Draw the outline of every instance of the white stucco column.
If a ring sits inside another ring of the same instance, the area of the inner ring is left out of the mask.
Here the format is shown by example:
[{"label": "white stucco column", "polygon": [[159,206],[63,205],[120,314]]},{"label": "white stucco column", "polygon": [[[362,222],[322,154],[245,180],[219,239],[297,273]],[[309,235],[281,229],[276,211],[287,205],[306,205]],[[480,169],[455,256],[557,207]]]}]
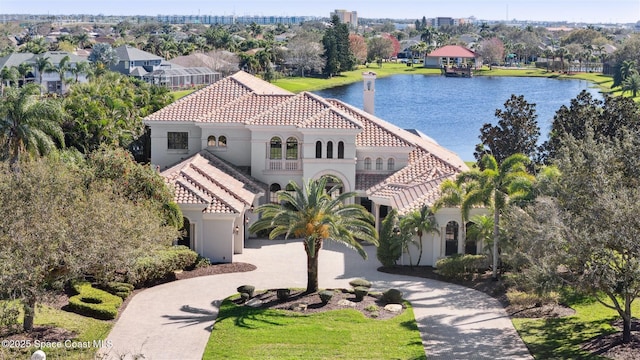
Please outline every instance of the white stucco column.
[{"label": "white stucco column", "polygon": [[372,202],[372,214],[374,215],[375,223],[375,230],[379,232],[380,227],[379,225],[380,221],[379,217],[380,209],[380,205],[374,202]]}]

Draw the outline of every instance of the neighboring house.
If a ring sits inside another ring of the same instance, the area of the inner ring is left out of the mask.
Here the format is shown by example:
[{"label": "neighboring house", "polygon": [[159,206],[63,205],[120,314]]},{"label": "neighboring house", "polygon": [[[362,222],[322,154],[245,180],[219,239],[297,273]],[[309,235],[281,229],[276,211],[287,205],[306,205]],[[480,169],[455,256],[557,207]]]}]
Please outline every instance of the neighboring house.
[{"label": "neighboring house", "polygon": [[118,63],[110,67],[110,70],[141,79],[148,83],[165,86],[173,90],[211,84],[220,79],[220,74],[206,67],[184,67],[166,62],[163,58],[128,45],[123,45],[114,49],[119,59]]},{"label": "neighboring house", "polygon": [[[59,72],[56,70],[59,66],[62,59],[68,56],[69,58],[67,65],[72,69],[78,62],[87,61],[86,57],[79,56],[72,53],[61,51],[49,51],[41,54],[23,53],[13,53],[4,57],[0,58],[0,70],[5,67],[17,66],[23,63],[29,63],[33,65],[31,73],[25,78],[25,82],[34,82],[38,83],[42,79],[41,84],[47,93],[53,93],[62,94],[67,92],[71,81],[75,81],[75,75],[68,71],[63,74],[63,79],[61,79]],[[35,66],[36,60],[43,57],[47,58],[53,67],[47,71],[41,73]],[[87,74],[78,74],[78,82],[87,82]]]},{"label": "neighboring house", "polygon": [[424,63],[424,67],[435,68],[441,68],[447,66],[459,67],[464,66],[476,68],[482,65],[481,57],[473,51],[462,46],[454,45],[447,45],[437,49],[425,56]]},{"label": "neighboring house", "polygon": [[[255,207],[268,202],[277,202],[277,191],[288,190],[287,185],[291,179],[299,184],[306,179],[332,175],[345,191],[357,192],[356,201],[374,214],[377,229],[390,208],[396,208],[402,215],[426,204],[431,205],[439,198],[441,182],[469,169],[459,157],[418,132],[406,131],[375,116],[338,100],[329,100],[308,92],[293,94],[241,71],[185,97],[144,119],[151,133],[151,161],[176,191],[176,200],[183,212],[188,236],[185,244],[214,262],[232,262],[234,253],[242,252],[249,224],[256,220]],[[441,257],[465,251],[465,242],[460,238],[460,209],[443,209],[436,214],[442,235],[424,235],[425,265],[433,265]],[[370,75],[365,90],[365,106],[371,110],[374,85]]]}]

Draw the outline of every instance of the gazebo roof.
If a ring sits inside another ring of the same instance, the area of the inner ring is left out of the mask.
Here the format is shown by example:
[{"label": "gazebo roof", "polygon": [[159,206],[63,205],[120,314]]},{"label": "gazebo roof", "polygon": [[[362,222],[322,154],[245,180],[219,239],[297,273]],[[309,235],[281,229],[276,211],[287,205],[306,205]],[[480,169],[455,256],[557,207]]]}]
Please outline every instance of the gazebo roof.
[{"label": "gazebo roof", "polygon": [[447,45],[435,50],[427,55],[429,57],[439,57],[460,58],[475,58],[477,57],[476,53],[471,50],[461,46],[455,45]]}]

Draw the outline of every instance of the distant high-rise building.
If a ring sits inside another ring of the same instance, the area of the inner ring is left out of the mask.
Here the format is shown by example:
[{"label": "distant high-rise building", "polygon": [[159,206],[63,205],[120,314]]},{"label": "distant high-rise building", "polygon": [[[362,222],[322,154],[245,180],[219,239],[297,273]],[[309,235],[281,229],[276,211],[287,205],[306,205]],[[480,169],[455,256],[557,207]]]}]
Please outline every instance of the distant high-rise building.
[{"label": "distant high-rise building", "polygon": [[347,24],[351,27],[353,28],[357,28],[358,24],[358,20],[357,13],[356,11],[349,11],[342,9],[336,9],[331,15],[337,15],[341,22]]},{"label": "distant high-rise building", "polygon": [[447,25],[454,25],[454,21],[453,18],[449,17],[437,17],[434,22],[435,22],[434,26],[437,28]]}]

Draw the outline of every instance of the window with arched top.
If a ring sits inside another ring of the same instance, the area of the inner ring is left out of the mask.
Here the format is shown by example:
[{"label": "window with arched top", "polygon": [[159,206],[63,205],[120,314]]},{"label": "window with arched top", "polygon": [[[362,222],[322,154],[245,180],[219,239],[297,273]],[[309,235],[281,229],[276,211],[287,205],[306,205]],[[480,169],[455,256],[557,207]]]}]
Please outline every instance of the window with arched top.
[{"label": "window with arched top", "polygon": [[389,158],[387,161],[387,170],[391,170],[389,171],[395,170],[395,162],[394,158]]},{"label": "window with arched top", "polygon": [[269,201],[272,203],[278,203],[278,193],[281,189],[281,186],[277,183],[272,183],[269,188]]},{"label": "window with arched top", "polygon": [[367,170],[371,170],[372,162],[371,163],[371,158],[368,157],[364,159],[364,169]]},{"label": "window with arched top", "polygon": [[221,147],[226,147],[227,145],[227,140],[226,136],[219,136],[218,141],[218,146]]},{"label": "window with arched top", "polygon": [[289,160],[294,160],[298,159],[298,140],[294,137],[289,137],[286,142],[286,159]]},{"label": "window with arched top", "polygon": [[272,137],[270,141],[270,148],[269,159],[282,159],[282,140],[278,137]]},{"label": "window with arched top", "polygon": [[291,192],[295,191],[294,186],[290,183],[288,183],[285,188],[285,191],[290,192]]},{"label": "window with arched top", "polygon": [[445,256],[449,256],[452,255],[457,254],[459,225],[456,221],[449,221],[446,226],[445,239]]},{"label": "window with arched top", "polygon": [[216,137],[212,135],[208,137],[207,144],[208,147],[215,147],[216,145]]},{"label": "window with arched top", "polygon": [[379,157],[379,158],[376,159],[376,170],[383,170],[383,159]]},{"label": "window with arched top", "polygon": [[337,158],[340,159],[344,159],[344,143],[343,141],[339,141],[338,144],[338,151]]},{"label": "window with arched top", "polygon": [[318,159],[322,158],[322,142],[320,141],[316,141],[315,150],[315,158]]},{"label": "window with arched top", "polygon": [[333,158],[333,143],[332,141],[328,141],[327,144],[327,152],[326,157],[329,159]]}]

